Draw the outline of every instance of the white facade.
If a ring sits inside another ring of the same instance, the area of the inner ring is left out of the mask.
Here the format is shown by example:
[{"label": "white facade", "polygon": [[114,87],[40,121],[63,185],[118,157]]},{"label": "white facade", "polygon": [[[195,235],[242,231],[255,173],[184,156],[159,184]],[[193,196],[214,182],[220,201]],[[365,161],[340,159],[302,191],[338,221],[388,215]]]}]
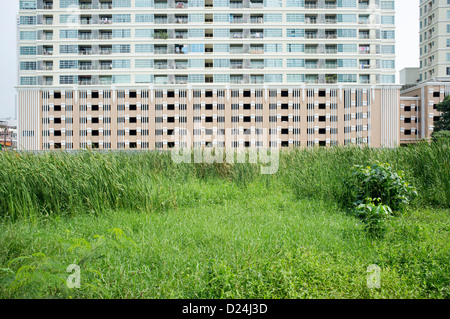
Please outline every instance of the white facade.
[{"label": "white facade", "polygon": [[169,0],[20,0],[19,33],[20,86],[68,86],[152,84],[156,85],[193,84],[273,84],[322,83],[395,84],[395,46],[394,1],[366,0]]},{"label": "white facade", "polygon": [[421,0],[420,7],[420,65],[421,69],[420,76],[421,81],[438,81],[442,80],[446,81],[450,80],[450,2],[447,0]]}]

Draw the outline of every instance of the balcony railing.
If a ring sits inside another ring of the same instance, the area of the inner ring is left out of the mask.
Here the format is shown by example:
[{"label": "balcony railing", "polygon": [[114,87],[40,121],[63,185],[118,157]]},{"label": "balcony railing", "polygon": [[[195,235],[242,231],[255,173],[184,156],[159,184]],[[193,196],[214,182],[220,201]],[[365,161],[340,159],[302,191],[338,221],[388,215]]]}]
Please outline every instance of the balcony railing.
[{"label": "balcony railing", "polygon": [[186,69],[188,68],[188,64],[186,63],[182,64],[176,63],[175,66],[176,69]]},{"label": "balcony railing", "polygon": [[112,54],[112,49],[102,49],[99,51],[100,55],[108,55]]},{"label": "balcony railing", "polygon": [[254,23],[252,24],[258,23],[256,24],[260,23],[264,23],[264,18],[262,17],[251,17],[250,19],[250,23]]},{"label": "balcony railing", "polygon": [[53,4],[43,4],[43,9],[48,10],[54,9],[53,8]]},{"label": "balcony railing", "polygon": [[88,65],[79,65],[79,70],[92,70],[93,68],[94,67],[90,64]]},{"label": "balcony railing", "polygon": [[106,34],[100,34],[99,38],[102,39],[112,39],[112,34],[110,33]]},{"label": "balcony railing", "polygon": [[112,68],[112,64],[101,64],[100,67],[101,70],[111,70]]},{"label": "balcony railing", "polygon": [[85,10],[91,10],[92,8],[92,4],[80,4],[79,7],[80,9]]},{"label": "balcony railing", "polygon": [[92,39],[92,34],[79,34],[78,39],[83,40],[88,40]]},{"label": "balcony railing", "polygon": [[244,23],[244,19],[242,18],[232,18],[230,22],[230,23],[237,24]]},{"label": "balcony railing", "polygon": [[[188,23],[188,19],[186,18],[175,18],[175,23],[178,24],[186,24]],[[164,23],[167,23],[167,19],[166,22]]]},{"label": "balcony railing", "polygon": [[252,38],[264,38],[264,34],[260,32],[261,33],[251,33],[250,36]]},{"label": "balcony railing", "polygon": [[81,85],[92,85],[93,83],[93,81],[91,80],[82,80],[78,81],[78,84]]},{"label": "balcony railing", "polygon": [[113,7],[112,3],[100,3],[100,4],[99,8],[102,9],[112,9]]},{"label": "balcony railing", "polygon": [[305,33],[305,38],[309,39],[313,39],[317,38],[317,33]]},{"label": "balcony railing", "polygon": [[94,51],[90,50],[79,50],[79,55],[92,55],[92,52]]},{"label": "balcony railing", "polygon": [[168,65],[166,64],[155,64],[155,69],[167,69],[168,67]]},{"label": "balcony railing", "polygon": [[232,63],[231,65],[230,63],[230,68],[233,69],[242,69],[243,67],[243,63]]},{"label": "balcony railing", "polygon": [[232,33],[230,36],[230,38],[239,39],[243,38],[243,33],[241,32],[234,32],[236,33]]},{"label": "balcony railing", "polygon": [[100,24],[112,24],[112,19],[103,18],[100,20]]}]

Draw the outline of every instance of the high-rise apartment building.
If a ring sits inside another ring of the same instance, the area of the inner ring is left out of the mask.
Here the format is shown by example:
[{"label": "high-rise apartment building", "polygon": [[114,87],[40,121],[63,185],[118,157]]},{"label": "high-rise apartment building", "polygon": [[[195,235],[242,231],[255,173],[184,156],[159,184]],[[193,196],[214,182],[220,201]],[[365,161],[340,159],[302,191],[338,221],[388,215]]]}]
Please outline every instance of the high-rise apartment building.
[{"label": "high-rise apartment building", "polygon": [[449,81],[450,79],[450,0],[420,0],[420,81]]},{"label": "high-rise apartment building", "polygon": [[347,144],[351,143],[378,146],[398,144],[398,116],[399,86],[395,86],[395,1],[366,0],[20,0],[19,27],[19,149],[76,149],[88,147],[104,149],[164,149],[184,142],[171,139],[172,133],[193,136],[189,146],[265,146],[278,147]]},{"label": "high-rise apartment building", "polygon": [[420,0],[420,53],[419,84],[414,86],[408,85],[401,91],[400,114],[400,144],[414,143],[422,139],[429,139],[434,131],[434,125],[436,121],[439,121],[441,114],[436,107],[446,96],[450,95],[450,0]]}]

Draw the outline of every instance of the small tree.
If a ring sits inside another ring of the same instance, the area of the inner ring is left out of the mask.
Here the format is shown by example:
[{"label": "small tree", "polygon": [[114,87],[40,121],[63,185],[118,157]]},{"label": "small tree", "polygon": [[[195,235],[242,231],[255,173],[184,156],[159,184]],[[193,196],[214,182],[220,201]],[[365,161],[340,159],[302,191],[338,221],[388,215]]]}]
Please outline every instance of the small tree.
[{"label": "small tree", "polygon": [[445,98],[441,103],[437,104],[437,105],[436,109],[442,113],[439,120],[435,124],[434,132],[445,131],[450,131],[450,95],[445,97]]}]

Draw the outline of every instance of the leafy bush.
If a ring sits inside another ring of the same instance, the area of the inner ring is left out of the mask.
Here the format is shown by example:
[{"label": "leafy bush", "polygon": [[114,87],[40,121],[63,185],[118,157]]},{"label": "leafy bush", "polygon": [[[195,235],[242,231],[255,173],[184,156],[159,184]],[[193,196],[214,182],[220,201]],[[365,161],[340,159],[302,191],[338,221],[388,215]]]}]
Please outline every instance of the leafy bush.
[{"label": "leafy bush", "polygon": [[361,218],[364,223],[367,230],[371,235],[380,236],[385,229],[386,223],[387,220],[392,217],[392,211],[390,207],[381,203],[381,199],[379,198],[371,199],[373,198],[366,198],[364,203],[359,204],[354,211],[357,217]]},{"label": "leafy bush", "polygon": [[380,204],[387,205],[393,212],[403,211],[406,207],[417,195],[416,189],[405,181],[403,171],[394,172],[389,163],[381,163],[377,161],[374,165],[365,167],[358,165],[354,165],[352,175],[354,179],[351,187],[350,194],[353,205],[358,206],[365,203],[367,198],[376,198]]}]

